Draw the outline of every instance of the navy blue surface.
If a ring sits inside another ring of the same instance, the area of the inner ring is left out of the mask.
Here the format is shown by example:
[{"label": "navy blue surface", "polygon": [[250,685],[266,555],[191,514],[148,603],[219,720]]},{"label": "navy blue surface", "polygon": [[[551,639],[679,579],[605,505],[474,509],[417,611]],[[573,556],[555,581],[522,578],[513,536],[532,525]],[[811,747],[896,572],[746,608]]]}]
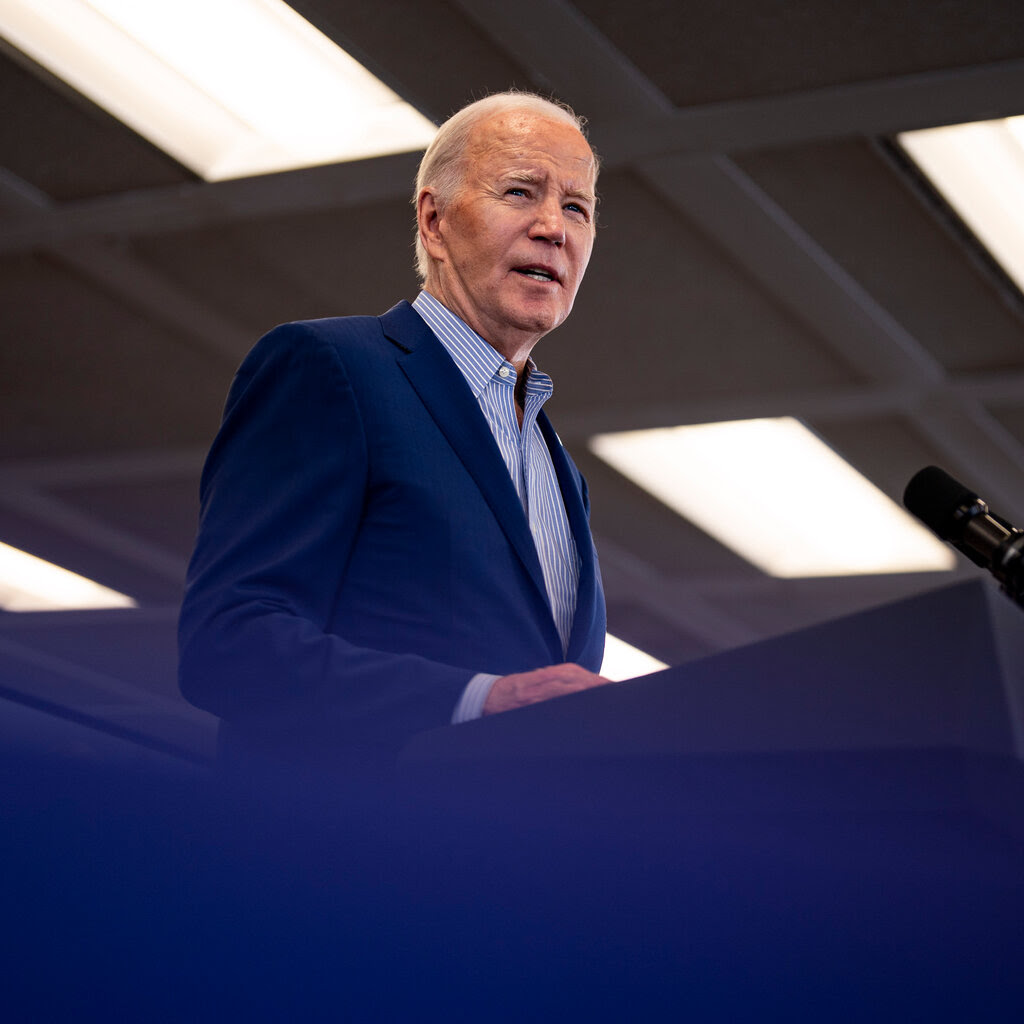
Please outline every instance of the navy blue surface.
[{"label": "navy blue surface", "polygon": [[1020,764],[998,759],[970,759],[994,799],[989,813],[930,798],[965,768],[941,751],[896,757],[888,763],[835,755],[616,764],[539,789],[537,777],[463,779],[462,786],[348,787],[337,780],[321,788],[299,779],[227,779],[135,772],[51,760],[9,759],[3,764],[4,1020],[624,1020],[1019,1020],[1024,1007],[1024,833],[1020,829],[1024,787]]}]

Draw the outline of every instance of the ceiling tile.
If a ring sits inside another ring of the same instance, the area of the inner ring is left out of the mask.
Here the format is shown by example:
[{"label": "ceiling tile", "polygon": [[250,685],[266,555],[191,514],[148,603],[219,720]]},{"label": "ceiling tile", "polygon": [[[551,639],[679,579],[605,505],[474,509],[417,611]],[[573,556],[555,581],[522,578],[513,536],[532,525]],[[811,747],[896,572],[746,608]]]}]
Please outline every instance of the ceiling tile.
[{"label": "ceiling tile", "polygon": [[905,75],[1024,56],[1024,23],[1016,0],[936,3],[932,0],[860,0],[855,4],[829,4],[814,0],[747,0],[725,4],[681,4],[673,0],[640,0],[626,5],[615,0],[576,0],[575,5],[679,107],[821,88],[881,77]]},{"label": "ceiling tile", "polygon": [[1024,367],[1024,319],[1017,308],[1005,301],[999,284],[974,262],[958,238],[947,230],[913,190],[913,183],[867,141],[845,140],[744,155],[736,162],[950,372],[987,371]]}]

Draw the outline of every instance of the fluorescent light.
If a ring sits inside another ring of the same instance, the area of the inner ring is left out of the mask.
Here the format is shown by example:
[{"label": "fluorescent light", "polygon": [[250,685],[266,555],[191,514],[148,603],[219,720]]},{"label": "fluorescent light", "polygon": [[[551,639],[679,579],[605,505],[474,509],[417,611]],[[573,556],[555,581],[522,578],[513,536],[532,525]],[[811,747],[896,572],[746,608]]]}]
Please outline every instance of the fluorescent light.
[{"label": "fluorescent light", "polygon": [[426,147],[436,127],[281,0],[44,0],[0,0],[0,33],[21,50],[207,180],[219,180]]},{"label": "fluorescent light", "polygon": [[658,671],[669,666],[645,652],[608,633],[606,638],[604,659],[600,671],[601,676],[617,681],[628,679]]},{"label": "fluorescent light", "polygon": [[904,133],[898,136],[900,143],[1019,287],[1024,289],[1024,116],[1006,119],[957,125]]},{"label": "fluorescent light", "polygon": [[56,610],[136,607],[136,602],[127,596],[37,557],[0,542],[0,608],[9,611],[47,611]]},{"label": "fluorescent light", "polygon": [[589,443],[594,452],[626,476],[768,574],[784,578],[949,570],[956,564],[952,552],[795,419],[783,417],[596,435]]}]

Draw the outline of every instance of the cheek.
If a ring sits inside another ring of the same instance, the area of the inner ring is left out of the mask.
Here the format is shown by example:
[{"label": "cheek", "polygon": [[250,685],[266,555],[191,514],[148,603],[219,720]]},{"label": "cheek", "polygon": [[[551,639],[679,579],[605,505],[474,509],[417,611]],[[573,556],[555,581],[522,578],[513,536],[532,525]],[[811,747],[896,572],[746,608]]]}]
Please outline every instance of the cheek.
[{"label": "cheek", "polygon": [[581,278],[588,265],[592,254],[594,238],[589,232],[577,236],[577,243],[575,247],[575,261],[577,269],[577,275]]},{"label": "cheek", "polygon": [[589,262],[590,254],[588,252],[579,259],[576,265],[574,276],[574,291],[577,289],[582,281]]}]

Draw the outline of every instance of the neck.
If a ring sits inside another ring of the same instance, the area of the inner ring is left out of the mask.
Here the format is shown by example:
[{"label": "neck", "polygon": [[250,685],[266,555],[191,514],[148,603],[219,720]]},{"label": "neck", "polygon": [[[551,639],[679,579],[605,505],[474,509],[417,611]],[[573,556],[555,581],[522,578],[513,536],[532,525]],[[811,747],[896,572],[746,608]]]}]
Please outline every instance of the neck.
[{"label": "neck", "polygon": [[436,281],[428,280],[423,287],[432,297],[461,319],[514,367],[519,381],[524,380],[527,363],[533,348],[543,335],[518,330],[511,328],[491,328],[478,322],[460,308],[460,304],[451,300],[443,288],[439,287]]},{"label": "neck", "polygon": [[522,427],[524,417],[526,400],[526,391],[529,374],[529,366],[525,362],[522,367],[516,367],[517,378],[514,392],[516,412],[519,426]]}]

